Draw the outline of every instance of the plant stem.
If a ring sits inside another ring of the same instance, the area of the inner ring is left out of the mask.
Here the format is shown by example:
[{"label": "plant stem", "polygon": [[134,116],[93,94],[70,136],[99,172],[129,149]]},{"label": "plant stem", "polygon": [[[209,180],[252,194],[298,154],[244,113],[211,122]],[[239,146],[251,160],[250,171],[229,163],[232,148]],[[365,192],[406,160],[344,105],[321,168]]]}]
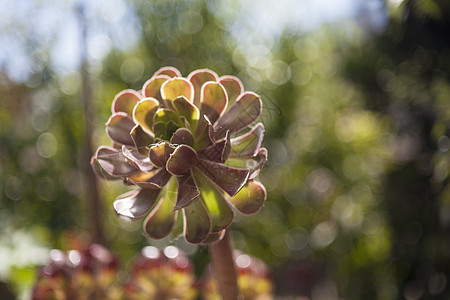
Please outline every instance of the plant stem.
[{"label": "plant stem", "polygon": [[223,300],[236,300],[238,296],[238,292],[236,271],[233,257],[230,233],[226,230],[225,234],[222,240],[219,241],[210,245],[210,251],[213,268],[213,270],[218,281]]}]

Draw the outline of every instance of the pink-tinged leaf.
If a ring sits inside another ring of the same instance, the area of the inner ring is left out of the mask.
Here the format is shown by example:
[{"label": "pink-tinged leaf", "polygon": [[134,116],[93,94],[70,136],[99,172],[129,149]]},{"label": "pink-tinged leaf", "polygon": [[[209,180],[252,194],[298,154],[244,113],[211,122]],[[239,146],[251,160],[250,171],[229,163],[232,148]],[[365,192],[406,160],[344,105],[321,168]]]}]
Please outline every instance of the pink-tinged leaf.
[{"label": "pink-tinged leaf", "polygon": [[122,148],[122,153],[129,161],[143,172],[147,172],[151,171],[154,167],[149,158],[148,155],[144,155],[139,153],[138,151],[134,149],[130,149],[123,145]]},{"label": "pink-tinged leaf", "polygon": [[140,174],[136,176],[130,176],[128,179],[129,182],[138,186],[144,189],[160,189],[165,186],[172,176],[172,175],[163,168],[149,172]]},{"label": "pink-tinged leaf", "polygon": [[181,75],[180,71],[174,67],[168,66],[166,66],[161,68],[154,73],[153,77],[160,75],[165,75],[171,77],[180,77]]},{"label": "pink-tinged leaf", "polygon": [[160,190],[147,190],[142,189],[130,191],[124,194],[115,199],[113,203],[113,207],[117,215],[123,219],[128,220],[135,220],[144,217],[145,213],[146,215],[154,205],[159,196]]},{"label": "pink-tinged leaf", "polygon": [[176,176],[180,176],[186,173],[196,162],[197,154],[193,148],[189,146],[185,145],[179,145],[172,153],[167,161],[166,166],[167,171]]},{"label": "pink-tinged leaf", "polygon": [[186,98],[184,97],[177,97],[172,103],[172,104],[174,108],[177,112],[180,117],[184,117],[189,123],[192,129],[195,129],[197,122],[199,119],[200,113],[197,107]]},{"label": "pink-tinged leaf", "polygon": [[243,186],[246,183],[250,173],[248,169],[240,169],[232,167],[219,163],[203,159],[198,156],[196,167],[213,182],[231,196],[234,196]]},{"label": "pink-tinged leaf", "polygon": [[171,144],[179,145],[183,145],[181,144],[187,145],[193,147],[194,143],[194,139],[192,134],[191,131],[185,128],[179,128],[172,136],[171,140],[170,141]]},{"label": "pink-tinged leaf", "polygon": [[231,145],[229,133],[227,131],[225,139],[212,145],[205,148],[199,154],[199,156],[208,160],[216,162],[224,163],[227,159],[230,153],[231,149]]},{"label": "pink-tinged leaf", "polygon": [[250,171],[249,180],[255,178],[259,173],[267,161],[268,157],[268,153],[266,148],[260,148],[258,152],[255,156],[249,157],[231,157],[226,160],[226,165],[237,168],[245,168]]},{"label": "pink-tinged leaf", "polygon": [[214,126],[216,133],[217,138],[220,138],[224,136],[227,130],[230,130],[230,133],[234,133],[244,128],[250,124],[257,119],[261,112],[262,106],[261,99],[257,94],[250,92],[246,92],[241,94],[235,102],[223,115],[217,122]]},{"label": "pink-tinged leaf", "polygon": [[194,94],[194,99],[193,103],[198,107],[200,107],[200,94],[203,84],[209,81],[217,82],[219,79],[218,75],[213,71],[208,69],[201,69],[193,71],[189,74],[187,78],[193,85],[195,93]]},{"label": "pink-tinged leaf", "polygon": [[143,155],[148,155],[149,149],[149,145],[153,143],[154,141],[153,137],[144,131],[140,125],[136,125],[132,130],[130,134],[136,148],[139,153]]},{"label": "pink-tinged leaf", "polygon": [[200,115],[206,115],[213,125],[222,113],[223,113],[227,106],[228,100],[226,92],[223,86],[219,83],[210,81],[205,83],[201,88],[200,101]]},{"label": "pink-tinged leaf", "polygon": [[113,101],[112,106],[112,113],[122,112],[125,113],[131,117],[134,107],[141,99],[141,94],[134,90],[128,89],[122,91],[116,95]]},{"label": "pink-tinged leaf", "polygon": [[194,200],[192,203],[183,209],[184,219],[184,235],[186,239],[189,243],[196,244],[200,243],[207,238],[210,231],[211,225],[211,221],[209,217],[208,213],[202,201],[198,200]]},{"label": "pink-tinged leaf", "polygon": [[220,77],[219,82],[220,83],[222,84],[226,91],[228,96],[228,107],[230,107],[244,90],[242,82],[236,77],[231,75],[228,75]]},{"label": "pink-tinged leaf", "polygon": [[222,239],[225,234],[225,229],[222,230],[217,232],[211,232],[208,236],[207,238],[202,241],[202,244],[211,244],[216,242]]},{"label": "pink-tinged leaf", "polygon": [[150,238],[161,239],[167,236],[171,231],[175,223],[176,219],[176,211],[173,211],[176,203],[177,187],[176,179],[172,179],[164,189],[160,200],[156,207],[154,208],[145,220],[143,226],[146,233]]},{"label": "pink-tinged leaf", "polygon": [[109,119],[106,124],[106,131],[109,137],[116,143],[131,146],[135,145],[130,134],[135,124],[127,114],[122,112],[119,112],[112,115]]},{"label": "pink-tinged leaf", "polygon": [[257,154],[261,146],[264,135],[264,127],[262,123],[259,123],[253,127],[250,131],[243,135],[232,139],[231,142],[231,150],[230,157],[246,157],[253,156]]},{"label": "pink-tinged leaf", "polygon": [[163,142],[156,144],[151,147],[149,153],[149,158],[152,163],[157,167],[161,168],[165,168],[167,161],[169,158],[171,153],[175,150],[174,146],[173,146],[166,142]]},{"label": "pink-tinged leaf", "polygon": [[180,77],[175,77],[163,83],[161,87],[161,96],[164,100],[168,100],[170,101],[174,100],[179,97],[183,96],[192,102],[194,93],[194,89],[191,82],[184,78]]},{"label": "pink-tinged leaf", "polygon": [[259,182],[251,180],[249,180],[247,184],[234,196],[229,199],[229,200],[237,210],[244,214],[251,214],[255,213],[263,206],[266,199],[266,195],[267,195],[265,187]]},{"label": "pink-tinged leaf", "polygon": [[100,164],[97,159],[96,156],[92,156],[91,159],[90,163],[93,170],[96,175],[104,179],[109,180],[120,180],[121,178],[122,177],[114,176],[106,172]]},{"label": "pink-tinged leaf", "polygon": [[186,174],[177,177],[178,186],[178,190],[177,203],[174,210],[177,210],[183,208],[189,205],[195,199],[199,196],[200,192],[194,179],[191,172],[186,172]]},{"label": "pink-tinged leaf", "polygon": [[218,190],[218,188],[207,178],[201,173],[195,170],[194,174],[196,182],[198,185],[201,192],[199,197],[203,202],[210,218],[211,222],[211,232],[218,232],[228,227],[232,222],[234,218],[234,213],[228,204],[222,191]]},{"label": "pink-tinged leaf", "polygon": [[110,175],[115,176],[125,177],[130,176],[136,174],[140,172],[134,165],[130,163],[128,159],[123,155],[121,151],[114,148],[102,146],[98,148],[94,156],[102,170]]},{"label": "pink-tinged leaf", "polygon": [[152,133],[153,119],[154,116],[159,107],[159,103],[156,99],[152,98],[145,98],[138,102],[135,107],[133,111],[133,119],[135,123],[140,125],[146,132]]},{"label": "pink-tinged leaf", "polygon": [[144,97],[150,97],[160,101],[162,100],[161,93],[161,87],[163,83],[170,79],[170,77],[166,75],[159,75],[151,78],[143,85],[142,92]]}]

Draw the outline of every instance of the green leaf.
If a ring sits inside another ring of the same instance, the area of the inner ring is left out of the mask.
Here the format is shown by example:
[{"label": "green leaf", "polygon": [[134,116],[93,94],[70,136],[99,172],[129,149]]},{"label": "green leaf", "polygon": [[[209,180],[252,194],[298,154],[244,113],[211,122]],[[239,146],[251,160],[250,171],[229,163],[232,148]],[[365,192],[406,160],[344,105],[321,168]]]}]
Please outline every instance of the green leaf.
[{"label": "green leaf", "polygon": [[177,192],[177,185],[176,181],[173,177],[163,190],[161,197],[157,205],[146,218],[143,224],[144,230],[150,238],[161,239],[167,236],[171,231],[173,227],[176,220],[177,212],[173,210],[175,206],[176,202]]},{"label": "green leaf", "polygon": [[161,96],[164,100],[168,100],[170,101],[174,100],[179,97],[182,96],[186,97],[191,103],[194,95],[194,89],[191,82],[184,78],[178,77],[174,78],[170,79],[162,84],[161,89]]},{"label": "green leaf", "polygon": [[211,232],[217,232],[228,227],[232,222],[234,218],[234,213],[227,203],[222,192],[218,190],[214,184],[200,172],[196,171],[194,173],[195,179],[199,187],[201,192],[199,196],[206,208],[209,216],[211,220]]},{"label": "green leaf", "polygon": [[222,239],[225,234],[226,229],[216,232],[211,232],[208,236],[207,238],[202,241],[202,244],[210,244],[218,241]]},{"label": "green leaf", "polygon": [[261,112],[262,106],[261,99],[257,94],[250,92],[246,92],[241,94],[235,102],[223,115],[217,122],[214,126],[216,133],[217,138],[222,138],[225,134],[227,130],[230,130],[230,134],[236,132],[244,128],[250,124],[257,119]]},{"label": "green leaf", "polygon": [[266,199],[267,194],[265,188],[261,183],[256,181],[250,180],[237,194],[229,199],[229,200],[237,210],[244,214],[252,214],[257,212],[263,205]]},{"label": "green leaf", "polygon": [[207,238],[210,231],[211,225],[211,221],[207,211],[202,201],[198,199],[193,201],[192,203],[183,209],[184,219],[184,233],[186,240],[190,243],[196,244],[200,243]]},{"label": "green leaf", "polygon": [[189,146],[185,145],[179,145],[172,153],[167,161],[166,166],[167,171],[176,176],[180,176],[186,173],[191,167],[196,162],[197,154],[194,149]]},{"label": "green leaf", "polygon": [[218,76],[214,71],[207,69],[200,69],[192,72],[188,75],[187,79],[193,84],[194,90],[194,99],[193,103],[198,107],[200,107],[200,95],[203,84],[209,81],[217,82],[219,80]]},{"label": "green leaf", "polygon": [[253,127],[250,131],[245,134],[235,138],[231,139],[231,148],[230,157],[245,157],[252,156],[256,155],[259,150],[261,146],[264,135],[264,127],[262,123],[258,123],[257,125]]},{"label": "green leaf", "polygon": [[122,91],[116,95],[113,101],[112,106],[112,110],[113,114],[119,112],[123,112],[127,114],[127,115],[131,117],[133,112],[134,107],[141,99],[141,94],[136,91],[131,89],[127,89]]},{"label": "green leaf", "polygon": [[172,103],[179,116],[181,116],[185,118],[189,123],[191,125],[192,129],[195,129],[197,121],[199,120],[200,113],[197,107],[186,98],[184,97],[177,97]]},{"label": "green leaf", "polygon": [[228,75],[220,77],[219,82],[225,89],[227,93],[228,97],[228,107],[230,107],[244,90],[242,82],[236,77],[231,75]]},{"label": "green leaf", "polygon": [[133,146],[134,142],[131,137],[131,132],[135,125],[135,123],[129,118],[127,114],[122,112],[119,112],[112,115],[109,119],[106,124],[106,131],[109,137],[115,142],[119,144],[125,144],[123,145]]},{"label": "green leaf", "polygon": [[153,123],[159,123],[159,122],[167,124],[171,121],[175,124],[181,127],[181,121],[175,111],[165,108],[159,108],[156,112],[153,117]]},{"label": "green leaf", "polygon": [[213,125],[222,113],[223,113],[227,106],[228,100],[226,92],[223,86],[219,83],[210,81],[205,83],[202,87],[200,97],[200,115],[206,115]]},{"label": "green leaf", "polygon": [[133,111],[133,119],[135,123],[140,125],[144,130],[151,133],[153,124],[153,118],[156,112],[159,107],[159,103],[156,99],[152,98],[145,98],[137,103]]},{"label": "green leaf", "polygon": [[152,189],[150,190],[140,189],[138,190],[133,190],[121,195],[115,199],[113,203],[113,207],[117,215],[123,219],[128,221],[135,220],[141,218],[150,211],[150,210],[155,204],[161,190]]}]

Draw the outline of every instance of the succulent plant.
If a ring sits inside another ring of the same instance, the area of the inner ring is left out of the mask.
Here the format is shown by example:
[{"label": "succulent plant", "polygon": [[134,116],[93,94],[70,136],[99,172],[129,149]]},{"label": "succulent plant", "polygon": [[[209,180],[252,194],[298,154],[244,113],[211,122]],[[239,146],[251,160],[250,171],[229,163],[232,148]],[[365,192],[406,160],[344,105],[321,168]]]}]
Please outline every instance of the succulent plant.
[{"label": "succulent plant", "polygon": [[32,300],[68,300],[72,299],[85,300],[91,299],[106,300],[119,300],[123,298],[121,285],[117,279],[118,264],[116,257],[111,254],[107,249],[97,244],[93,244],[87,249],[83,251],[75,250],[68,251],[67,254],[60,250],[55,249],[50,252],[50,263],[39,269],[37,279],[33,291]]},{"label": "succulent plant", "polygon": [[118,216],[126,220],[136,220],[146,216],[143,227],[149,237],[159,239],[169,235],[176,223],[183,227],[186,240],[191,243],[210,243],[220,239],[236,215],[231,207],[244,214],[253,214],[262,207],[266,198],[265,187],[255,179],[267,160],[267,150],[261,146],[265,128],[262,123],[253,124],[261,113],[262,105],[260,97],[252,92],[245,92],[239,79],[233,76],[219,76],[211,70],[203,69],[194,71],[185,78],[174,67],[164,67],[157,71],[143,86],[141,91],[125,90],[117,94],[112,104],[112,114],[106,125],[106,130],[113,143],[112,147],[100,146],[90,162],[97,174],[109,180],[120,179],[136,188],[116,198],[113,205]]},{"label": "succulent plant", "polygon": [[[270,300],[274,299],[272,282],[267,265],[261,260],[243,253],[239,251],[235,250],[233,255],[236,267],[237,275],[237,281],[239,292],[239,299],[246,300]],[[219,292],[218,284],[211,266],[206,269],[206,275],[202,285],[202,295],[204,300],[220,300],[222,297]]]},{"label": "succulent plant", "polygon": [[131,279],[124,287],[126,300],[144,300],[148,299],[171,300],[173,299],[186,300],[196,299],[197,291],[195,287],[196,279],[190,262],[181,250],[173,246],[166,247],[163,251],[151,246],[145,246],[132,262]]}]

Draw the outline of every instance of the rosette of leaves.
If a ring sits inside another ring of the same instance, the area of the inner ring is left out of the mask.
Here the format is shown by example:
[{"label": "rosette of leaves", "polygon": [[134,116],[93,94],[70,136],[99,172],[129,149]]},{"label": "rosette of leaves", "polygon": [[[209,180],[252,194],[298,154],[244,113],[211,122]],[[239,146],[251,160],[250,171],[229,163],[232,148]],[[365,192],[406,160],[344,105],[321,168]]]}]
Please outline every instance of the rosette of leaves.
[{"label": "rosette of leaves", "polygon": [[[237,274],[237,283],[239,291],[239,299],[246,300],[270,300],[274,299],[273,290],[273,285],[268,267],[263,261],[255,257],[243,253],[239,251],[235,250],[233,255]],[[219,286],[210,265],[206,270],[206,275],[202,285],[202,295],[204,300],[220,300],[222,297],[219,292]]]},{"label": "rosette of leaves", "polygon": [[183,228],[186,240],[191,243],[210,243],[220,239],[235,217],[234,209],[244,214],[253,214],[262,207],[266,198],[265,188],[256,178],[267,159],[267,150],[261,146],[264,133],[264,124],[255,123],[262,110],[261,99],[256,93],[244,91],[241,81],[233,76],[219,76],[211,70],[203,69],[194,71],[185,78],[174,67],[164,67],[157,71],[143,86],[141,91],[125,90],[117,94],[112,104],[112,114],[106,125],[106,130],[113,143],[112,147],[101,146],[90,161],[98,175],[108,179],[121,179],[127,184],[134,185],[135,189],[118,197],[112,204],[118,216],[126,220],[134,220],[146,217],[143,226],[148,236],[155,239],[166,237],[174,228]]},{"label": "rosette of leaves", "polygon": [[50,254],[50,262],[39,269],[36,282],[34,286],[32,300],[66,300],[75,299],[82,300],[86,299],[111,300],[118,300],[123,299],[122,287],[117,279],[118,265],[116,257],[107,249],[97,244],[93,244],[87,249],[83,251],[75,250],[71,250],[66,253],[56,249],[52,250]]},{"label": "rosette of leaves", "polygon": [[131,278],[124,288],[126,299],[131,300],[145,300],[150,299],[169,300],[174,299],[187,300],[196,299],[197,291],[195,287],[196,279],[190,261],[181,250],[173,246],[168,246],[162,251],[155,247],[149,246],[145,246],[141,251],[134,259],[132,263]]}]

